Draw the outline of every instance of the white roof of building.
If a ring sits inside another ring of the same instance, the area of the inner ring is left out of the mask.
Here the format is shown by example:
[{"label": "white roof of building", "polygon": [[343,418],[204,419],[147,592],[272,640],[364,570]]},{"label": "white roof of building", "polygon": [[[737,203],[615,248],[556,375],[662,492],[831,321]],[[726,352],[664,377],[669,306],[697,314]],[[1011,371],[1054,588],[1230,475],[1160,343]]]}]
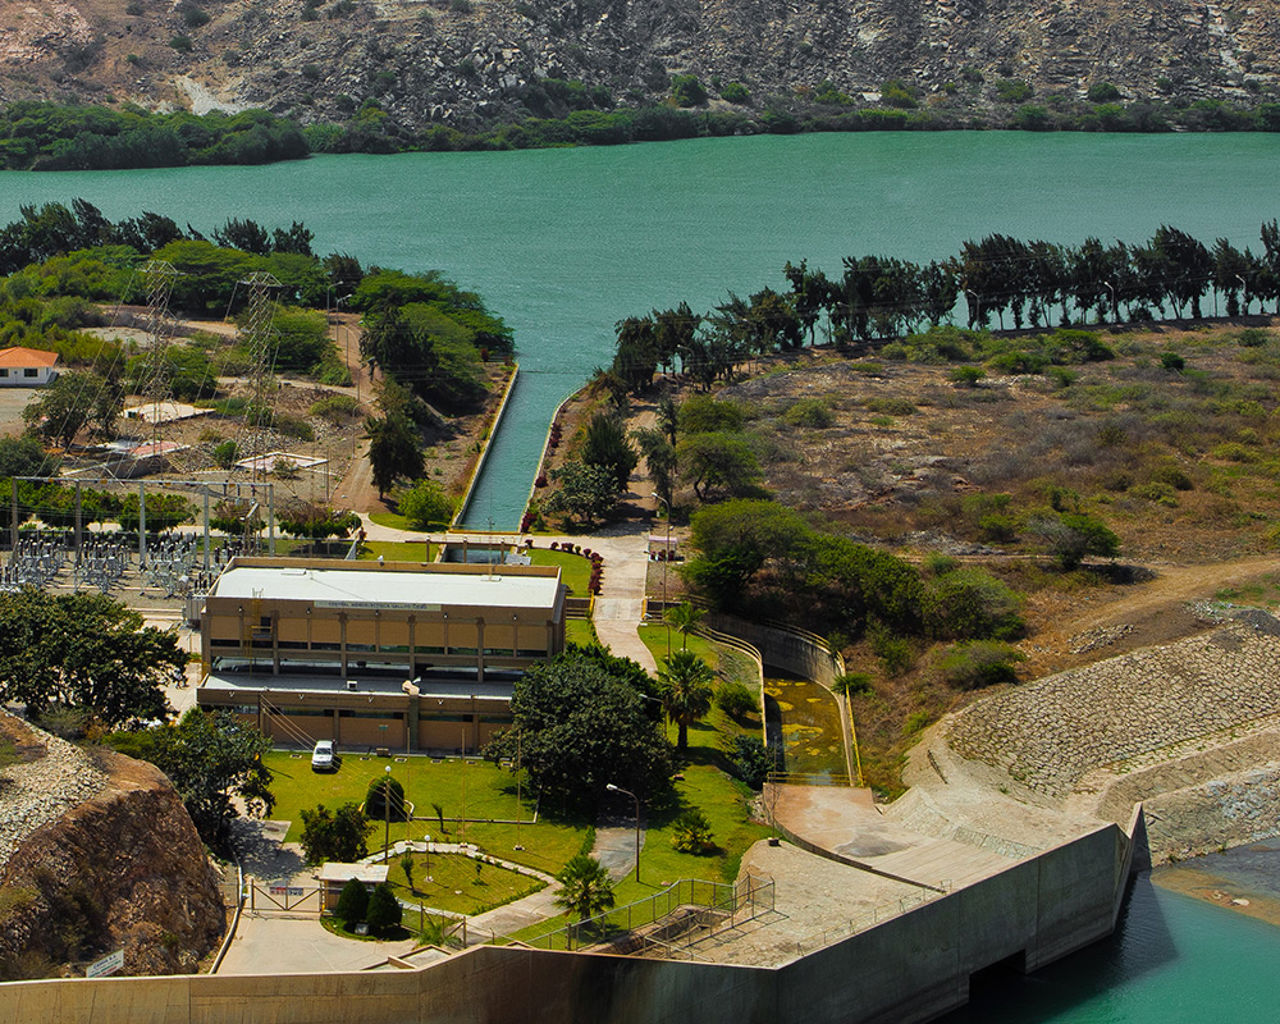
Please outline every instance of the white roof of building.
[{"label": "white roof of building", "polygon": [[364,883],[378,884],[386,881],[389,869],[387,864],[371,864],[336,862],[326,862],[321,866],[317,877],[322,882],[345,882],[355,878]]},{"label": "white roof of building", "polygon": [[554,576],[420,572],[387,569],[382,571],[272,567],[235,567],[223,572],[209,595],[213,597],[251,600],[256,598],[310,601],[321,607],[350,608],[394,608],[438,610],[442,607],[504,607],[538,609],[550,612],[555,610],[560,583],[558,573]]}]

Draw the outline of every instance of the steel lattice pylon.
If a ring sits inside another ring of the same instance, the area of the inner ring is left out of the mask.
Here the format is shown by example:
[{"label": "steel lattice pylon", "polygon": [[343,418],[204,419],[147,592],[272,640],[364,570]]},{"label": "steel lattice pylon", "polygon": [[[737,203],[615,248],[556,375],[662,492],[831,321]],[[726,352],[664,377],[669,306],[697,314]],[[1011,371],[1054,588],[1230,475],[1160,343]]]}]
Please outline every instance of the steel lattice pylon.
[{"label": "steel lattice pylon", "polygon": [[242,333],[242,342],[250,355],[249,398],[246,414],[246,444],[251,462],[252,472],[256,475],[260,461],[266,453],[266,441],[274,419],[275,393],[272,383],[273,360],[271,355],[272,347],[274,308],[271,292],[283,286],[281,282],[268,272],[255,272],[240,282],[249,288],[249,301],[246,321]]},{"label": "steel lattice pylon", "polygon": [[146,332],[149,348],[147,365],[140,392],[150,407],[150,436],[153,446],[162,442],[162,404],[170,398],[170,386],[169,345],[175,333],[176,323],[169,307],[172,288],[178,273],[170,262],[152,259],[139,268],[145,282],[147,298]]}]

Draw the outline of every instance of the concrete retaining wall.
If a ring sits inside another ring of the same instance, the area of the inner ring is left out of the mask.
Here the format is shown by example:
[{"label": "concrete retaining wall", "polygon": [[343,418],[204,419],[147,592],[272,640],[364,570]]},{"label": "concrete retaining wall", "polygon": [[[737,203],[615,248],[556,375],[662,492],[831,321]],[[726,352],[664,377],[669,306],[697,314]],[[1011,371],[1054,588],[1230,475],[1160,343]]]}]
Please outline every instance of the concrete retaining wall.
[{"label": "concrete retaining wall", "polygon": [[829,689],[837,676],[843,671],[843,663],[832,655],[823,638],[794,629],[752,622],[721,612],[707,612],[703,621],[711,628],[743,639],[758,649],[765,663],[815,681]]},{"label": "concrete retaining wall", "polygon": [[[744,1024],[804,1021],[809,1024],[904,1024],[928,1020],[967,1001],[971,973],[1014,956],[1032,971],[1111,933],[1125,891],[1134,843],[1122,828],[1110,824],[777,969],[651,960],[495,946],[478,946],[418,971],[255,977],[213,976],[25,982],[0,986],[0,1019],[59,1024],[422,1024],[439,1022],[596,1021],[606,1024],[686,1024]],[[1140,836],[1141,811],[1134,815],[1133,835]]]}]

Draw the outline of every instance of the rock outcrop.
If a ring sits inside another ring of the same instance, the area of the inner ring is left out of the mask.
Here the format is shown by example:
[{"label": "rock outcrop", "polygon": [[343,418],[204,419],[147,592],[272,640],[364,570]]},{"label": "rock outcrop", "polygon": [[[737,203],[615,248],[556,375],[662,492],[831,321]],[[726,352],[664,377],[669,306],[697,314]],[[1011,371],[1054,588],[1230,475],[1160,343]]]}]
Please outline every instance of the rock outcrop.
[{"label": "rock outcrop", "polygon": [[152,766],[108,751],[88,753],[0,713],[4,736],[16,751],[16,762],[0,771],[0,940],[0,977],[37,976],[59,971],[77,973],[72,966],[115,948],[124,948],[126,974],[162,974],[189,971],[218,943],[225,926],[225,912],[215,871],[178,796],[163,774]]},{"label": "rock outcrop", "polygon": [[769,97],[802,95],[827,81],[859,102],[878,99],[884,83],[898,78],[917,91],[918,102],[964,117],[1010,101],[998,91],[999,79],[1025,82],[1037,103],[1076,102],[1101,82],[1114,86],[1114,100],[1214,98],[1254,103],[1276,93],[1280,29],[1276,0],[1205,2],[1198,0],[917,0],[754,0],[356,0],[60,0],[41,4],[15,3],[0,8],[0,101],[29,98],[123,101],[204,109],[261,106],[308,121],[344,121],[367,100],[404,127],[417,130],[434,123],[470,127],[519,115],[565,113],[564,98],[538,86],[545,79],[578,80],[624,103],[663,98],[675,73],[697,74],[717,104],[715,83],[743,82],[756,109]]}]

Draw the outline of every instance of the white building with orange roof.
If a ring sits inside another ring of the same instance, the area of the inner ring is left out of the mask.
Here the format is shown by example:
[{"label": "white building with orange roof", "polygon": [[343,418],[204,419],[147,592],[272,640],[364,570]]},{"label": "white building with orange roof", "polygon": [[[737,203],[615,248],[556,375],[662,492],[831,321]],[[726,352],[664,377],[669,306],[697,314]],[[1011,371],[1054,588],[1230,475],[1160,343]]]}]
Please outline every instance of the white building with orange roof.
[{"label": "white building with orange roof", "polygon": [[54,352],[23,347],[10,347],[0,349],[0,387],[33,387],[45,385],[57,376],[58,355]]}]

